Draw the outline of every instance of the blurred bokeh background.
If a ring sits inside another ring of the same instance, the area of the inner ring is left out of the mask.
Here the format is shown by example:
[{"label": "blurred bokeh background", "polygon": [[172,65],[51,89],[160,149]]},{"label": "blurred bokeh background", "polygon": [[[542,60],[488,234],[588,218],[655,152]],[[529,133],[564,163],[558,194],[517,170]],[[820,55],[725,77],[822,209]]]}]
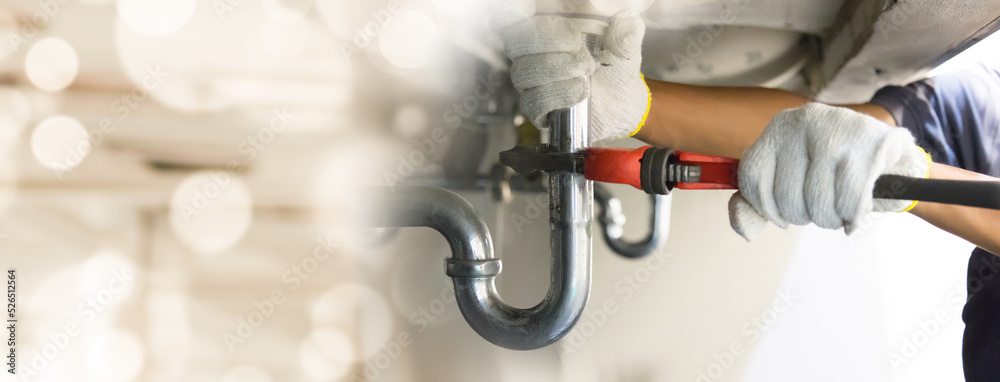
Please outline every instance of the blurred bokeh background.
[{"label": "blurred bokeh background", "polygon": [[[504,351],[479,338],[461,319],[442,268],[448,245],[430,229],[384,231],[364,228],[366,185],[435,184],[459,190],[487,220],[505,267],[499,282],[504,299],[519,308],[536,304],[548,285],[548,225],[542,193],[515,191],[510,198],[490,187],[497,152],[516,143],[521,122],[499,39],[486,26],[489,13],[479,0],[2,0],[0,10],[0,265],[18,270],[19,294],[18,365],[24,378],[1,374],[0,381],[577,381],[937,381],[961,379],[960,351],[964,269],[970,245],[909,216],[883,217],[855,237],[810,227],[767,231],[751,246],[729,230],[726,210],[727,192],[679,192],[672,196],[670,240],[652,260],[631,261],[612,254],[600,239],[595,239],[592,299],[579,326],[561,343],[533,352]],[[658,0],[654,2],[604,2],[604,8],[638,7],[648,23],[644,69],[648,77],[691,83],[781,87],[826,100],[862,100],[881,85],[923,75],[988,21],[972,20],[944,31],[919,18],[932,11],[887,8],[870,25],[905,11],[916,21],[896,24],[892,34],[924,32],[946,37],[920,44],[892,39],[901,53],[857,49],[840,71],[824,71],[816,43],[844,26],[845,2],[854,9],[868,1]],[[643,236],[649,203],[637,189],[611,187],[624,204],[626,238]],[[631,140],[604,144],[638,146]],[[864,55],[885,54],[885,63]]]}]

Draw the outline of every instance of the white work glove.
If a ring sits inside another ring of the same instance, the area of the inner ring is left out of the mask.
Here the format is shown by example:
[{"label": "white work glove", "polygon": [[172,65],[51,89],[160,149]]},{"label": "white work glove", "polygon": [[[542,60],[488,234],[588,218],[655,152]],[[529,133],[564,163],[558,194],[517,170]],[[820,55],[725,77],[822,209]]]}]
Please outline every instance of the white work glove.
[{"label": "white work glove", "polygon": [[[596,63],[585,46],[581,32],[569,19],[559,16],[534,16],[534,5],[529,1],[503,1],[496,7],[490,24],[502,38],[507,52],[513,62],[510,72],[513,83],[521,94],[521,107],[529,119],[538,127],[547,127],[547,115],[552,111],[572,106],[592,95],[591,110],[591,141],[609,138],[618,138],[634,135],[644,123],[652,98],[640,72],[641,56],[641,44],[645,31],[645,25],[638,15],[630,11],[622,11],[612,16]],[[591,75],[590,83],[585,79]]]},{"label": "white work glove", "polygon": [[730,222],[734,230],[749,241],[764,229],[768,220],[784,229],[790,224],[803,225],[810,223],[829,229],[844,227],[848,234],[854,232],[863,218],[872,212],[901,212],[909,209],[914,202],[873,198],[874,183],[880,175],[891,174],[924,178],[928,176],[930,157],[914,143],[914,139],[908,130],[889,126],[876,119],[849,109],[816,103],[811,103],[804,106],[783,111],[776,115],[758,138],[744,153],[739,166],[739,192],[735,193],[729,203]]}]

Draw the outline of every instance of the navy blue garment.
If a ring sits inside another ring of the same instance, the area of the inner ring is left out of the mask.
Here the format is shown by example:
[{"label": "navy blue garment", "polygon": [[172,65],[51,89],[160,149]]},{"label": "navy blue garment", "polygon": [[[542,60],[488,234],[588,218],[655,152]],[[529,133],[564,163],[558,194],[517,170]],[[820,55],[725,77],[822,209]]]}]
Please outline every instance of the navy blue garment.
[{"label": "navy blue garment", "polygon": [[[1000,177],[1000,72],[999,68],[980,66],[966,71],[944,75],[910,84],[904,87],[893,86],[884,88],[877,92],[871,102],[887,109],[893,116],[899,126],[907,128],[913,133],[918,145],[930,153],[934,161],[980,173]],[[1000,258],[978,247],[970,257],[967,278],[968,298],[962,316],[966,326],[963,342],[963,360],[966,382],[1000,382]]]}]

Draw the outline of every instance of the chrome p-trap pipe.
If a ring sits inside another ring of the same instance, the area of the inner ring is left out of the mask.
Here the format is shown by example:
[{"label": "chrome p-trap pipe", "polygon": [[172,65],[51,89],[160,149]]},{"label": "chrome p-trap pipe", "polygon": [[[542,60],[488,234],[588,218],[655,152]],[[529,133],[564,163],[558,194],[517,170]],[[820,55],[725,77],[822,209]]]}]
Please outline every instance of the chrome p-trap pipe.
[{"label": "chrome p-trap pipe", "polygon": [[[550,345],[567,334],[579,319],[589,297],[592,264],[593,184],[581,174],[550,174],[548,187],[551,263],[550,287],[543,300],[533,307],[522,309],[509,306],[500,297],[494,281],[501,270],[501,260],[495,255],[492,241],[486,224],[470,203],[455,193],[441,188],[422,186],[396,187],[383,193],[373,204],[377,209],[375,227],[430,227],[442,234],[449,244],[452,254],[446,261],[446,272],[453,280],[457,304],[469,325],[483,338],[501,347],[517,350],[530,350]],[[549,115],[551,144],[559,152],[575,152],[586,148],[589,144],[590,102],[585,100],[569,108],[555,111]],[[585,34],[584,38],[592,54],[596,51],[598,35]]]}]

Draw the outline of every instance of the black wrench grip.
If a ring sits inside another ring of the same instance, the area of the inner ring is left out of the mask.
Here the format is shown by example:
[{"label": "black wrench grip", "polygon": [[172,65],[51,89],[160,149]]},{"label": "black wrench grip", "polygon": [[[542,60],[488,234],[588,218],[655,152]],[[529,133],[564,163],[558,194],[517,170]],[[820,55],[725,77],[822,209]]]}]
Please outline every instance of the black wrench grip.
[{"label": "black wrench grip", "polygon": [[895,175],[882,175],[876,181],[873,193],[874,198],[905,200],[913,200],[994,209],[1000,210],[1000,182],[988,181],[969,181],[917,178]]}]

